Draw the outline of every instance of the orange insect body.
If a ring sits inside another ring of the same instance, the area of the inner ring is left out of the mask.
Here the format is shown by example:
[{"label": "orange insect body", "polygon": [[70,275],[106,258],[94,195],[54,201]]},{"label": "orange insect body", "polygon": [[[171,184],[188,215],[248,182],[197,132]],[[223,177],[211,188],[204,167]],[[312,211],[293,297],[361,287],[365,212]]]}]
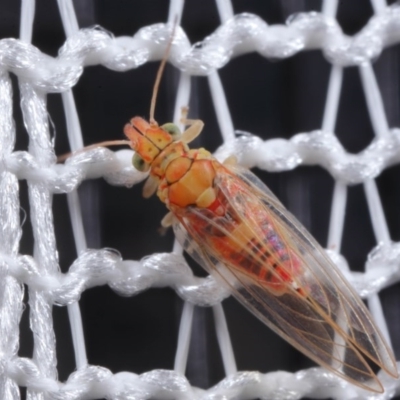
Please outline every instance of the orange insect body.
[{"label": "orange insect body", "polygon": [[[367,390],[382,393],[384,388],[369,363],[375,364],[394,378],[398,377],[396,362],[390,349],[362,301],[315,240],[285,208],[266,186],[249,171],[239,167],[230,160],[221,165],[206,149],[189,149],[188,144],[202,131],[203,123],[198,120],[182,120],[189,127],[181,136],[177,126],[170,123],[159,126],[153,118],[157,90],[166,61],[166,56],[161,64],[154,88],[149,122],[136,116],[123,129],[129,141],[104,142],[99,145],[129,144],[136,152],[133,158],[134,167],[142,171],[150,170],[150,175],[144,186],[144,196],[148,197],[155,193],[171,212],[161,221],[164,226],[172,225],[177,238],[188,253],[219,281],[228,287],[236,298],[269,327],[314,361],[345,379]],[[168,54],[172,39],[168,45]]]},{"label": "orange insect body", "polygon": [[171,136],[161,128],[150,124],[138,116],[131,120],[131,123],[126,125],[124,131],[127,136],[132,141],[132,145],[145,162],[151,163],[151,175],[160,181],[157,194],[161,200],[168,205],[173,204],[180,207],[184,207],[194,204],[205,204],[204,194],[207,189],[211,187],[215,176],[215,172],[210,159],[210,153],[203,149],[195,150],[190,150],[187,145],[181,142],[172,142]]},{"label": "orange insect body", "polygon": [[189,149],[187,143],[201,131],[203,125],[200,121],[185,120],[190,126],[183,134],[181,139],[170,136],[178,129],[173,123],[159,127],[155,121],[149,123],[136,116],[123,130],[131,142],[131,147],[135,150],[134,165],[138,164],[141,169],[150,169],[150,176],[144,188],[146,198],[156,191],[161,201],[165,203],[170,211],[169,217],[163,220],[165,226],[173,225],[175,234],[186,251],[208,271],[229,287],[233,295],[268,326],[313,360],[356,385],[375,392],[383,392],[382,385],[368,362],[376,364],[393,377],[398,376],[396,363],[392,353],[361,300],[308,232],[290,214],[266,187],[250,172],[228,162],[222,165],[205,149]]},{"label": "orange insect body", "polygon": [[[242,196],[243,202],[248,208],[243,212],[255,215],[260,223],[258,236],[266,240],[261,241],[254,237],[254,233],[236,216],[234,211],[231,207],[227,207],[227,199],[214,186],[216,171],[223,169],[225,173],[229,174],[234,177],[226,168],[215,160],[207,150],[201,149],[191,150],[185,143],[172,141],[170,135],[159,126],[150,124],[140,117],[135,117],[123,130],[142,159],[151,165],[151,174],[158,182],[158,189],[157,193],[160,199],[178,216],[184,213],[186,207],[194,206],[208,210],[214,219],[218,218],[233,221],[228,235],[222,235],[199,217],[193,216],[191,222],[200,236],[206,234],[209,241],[216,250],[218,256],[231,262],[236,268],[249,275],[270,289],[277,295],[284,293],[286,286],[293,284],[292,274],[298,272],[293,270],[295,256],[289,254],[273,227],[260,203],[246,204],[244,200],[246,196],[243,190],[243,185],[238,181],[234,183],[233,191],[236,197]],[[250,259],[246,252],[249,247],[253,250],[254,256]],[[269,268],[266,262],[273,258]]]},{"label": "orange insect body", "polygon": [[321,365],[353,383],[371,391],[382,392],[384,388],[368,363],[373,362],[393,377],[398,377],[396,364],[392,353],[361,300],[311,236],[262,183],[251,172],[229,162],[221,164],[205,149],[189,149],[187,143],[200,133],[203,126],[202,121],[184,120],[189,127],[180,138],[175,137],[178,127],[172,124],[166,124],[160,127],[154,120],[150,123],[139,117],[134,117],[123,129],[136,153],[132,162],[141,170],[150,170],[150,176],[144,187],[145,198],[157,191],[160,200],[166,204],[171,213],[163,221],[164,226],[173,225],[176,236],[186,251],[210,273],[230,288],[234,296],[268,326],[309,357]]}]

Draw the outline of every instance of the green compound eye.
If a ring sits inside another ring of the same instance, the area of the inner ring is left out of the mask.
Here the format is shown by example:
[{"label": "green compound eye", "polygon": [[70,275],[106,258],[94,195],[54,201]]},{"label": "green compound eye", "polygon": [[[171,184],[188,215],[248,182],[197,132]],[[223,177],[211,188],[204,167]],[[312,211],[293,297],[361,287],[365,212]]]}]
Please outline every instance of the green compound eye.
[{"label": "green compound eye", "polygon": [[161,128],[168,132],[174,140],[174,141],[178,140],[181,136],[181,132],[178,126],[172,123],[167,123],[163,125],[162,124]]},{"label": "green compound eye", "polygon": [[147,172],[149,170],[150,166],[149,164],[145,162],[141,156],[137,153],[135,153],[132,159],[132,163],[135,168],[139,171],[143,172]]}]

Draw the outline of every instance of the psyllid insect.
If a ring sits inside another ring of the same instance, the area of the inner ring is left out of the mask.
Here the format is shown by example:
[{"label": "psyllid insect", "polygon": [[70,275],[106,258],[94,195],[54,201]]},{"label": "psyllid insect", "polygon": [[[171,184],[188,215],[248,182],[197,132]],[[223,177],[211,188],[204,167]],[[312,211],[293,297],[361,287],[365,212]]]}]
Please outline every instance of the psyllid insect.
[{"label": "psyllid insect", "polygon": [[378,366],[395,379],[399,376],[393,354],[364,304],[324,251],[306,230],[285,208],[266,186],[251,172],[237,165],[233,157],[221,164],[205,149],[190,149],[188,145],[203,129],[203,121],[187,119],[187,109],[183,110],[182,123],[188,127],[182,134],[177,125],[170,123],[159,126],[154,119],[155,100],[159,84],[172,42],[172,38],[160,67],[154,88],[149,122],[140,117],[135,117],[123,128],[128,140],[102,143],[98,145],[128,144],[134,151],[133,164],[138,170],[150,172],[143,190],[145,198],[156,193],[169,210],[161,225],[167,227],[172,225],[176,236],[186,251],[211,274],[228,287],[237,300],[273,330],[312,360],[355,385],[374,392],[383,392],[383,386],[374,371]]}]

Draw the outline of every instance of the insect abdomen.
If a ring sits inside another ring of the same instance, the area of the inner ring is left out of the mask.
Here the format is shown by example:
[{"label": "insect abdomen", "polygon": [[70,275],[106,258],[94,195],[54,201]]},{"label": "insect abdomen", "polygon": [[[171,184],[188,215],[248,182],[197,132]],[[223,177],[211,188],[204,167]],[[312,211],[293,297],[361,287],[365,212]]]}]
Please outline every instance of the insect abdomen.
[{"label": "insect abdomen", "polygon": [[256,239],[253,239],[245,246],[250,249],[251,255],[248,249],[239,253],[236,261],[239,267],[242,268],[244,273],[251,275],[264,286],[273,291],[275,294],[280,295],[287,291],[287,284],[291,284],[292,280],[292,267],[290,264],[290,257],[287,255],[282,256],[270,254],[272,253],[271,247],[256,242]]},{"label": "insect abdomen", "polygon": [[[272,231],[271,226],[267,229],[260,233],[259,238],[255,237],[244,223],[239,223],[234,230],[230,232],[227,236],[223,235],[215,236],[211,239],[214,243],[214,247],[220,254],[221,258],[225,259],[236,269],[253,280],[258,282],[276,295],[282,295],[287,291],[288,285],[291,285],[293,281],[293,274],[296,273],[296,258],[288,252],[277,233]],[[265,242],[260,241],[264,238]]]}]

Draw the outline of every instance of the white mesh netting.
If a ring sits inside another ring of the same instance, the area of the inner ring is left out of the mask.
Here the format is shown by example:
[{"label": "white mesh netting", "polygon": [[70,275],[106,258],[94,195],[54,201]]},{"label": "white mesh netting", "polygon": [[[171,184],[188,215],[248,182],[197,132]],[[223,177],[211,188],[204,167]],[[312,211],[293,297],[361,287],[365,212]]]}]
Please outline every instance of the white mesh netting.
[{"label": "white mesh netting", "polygon": [[[99,65],[121,73],[162,57],[170,34],[170,25],[159,23],[142,28],[132,37],[115,37],[100,28],[79,29],[72,1],[59,0],[58,5],[67,39],[54,59],[31,44],[34,15],[34,1],[22,1],[20,39],[1,39],[0,44],[0,132],[1,136],[0,211],[1,234],[0,295],[0,399],[20,399],[20,387],[26,387],[29,399],[229,399],[299,399],[303,397],[349,399],[361,398],[388,399],[400,393],[400,384],[380,373],[386,392],[381,395],[372,395],[319,368],[306,369],[296,372],[242,372],[237,369],[228,329],[221,303],[229,294],[210,277],[200,278],[195,276],[176,245],[173,252],[153,254],[138,261],[122,259],[117,252],[106,249],[87,249],[77,189],[84,180],[103,177],[112,185],[131,186],[143,180],[146,175],[135,171],[131,164],[132,151],[128,150],[115,151],[99,148],[73,156],[63,165],[57,164],[47,107],[47,93],[61,93],[71,150],[77,150],[84,146],[72,89],[81,77],[85,67]],[[301,13],[290,18],[287,24],[268,25],[262,18],[251,14],[234,14],[230,1],[220,0],[208,6],[217,8],[221,23],[218,29],[200,44],[192,46],[183,29],[177,28],[169,60],[180,72],[173,120],[179,120],[180,108],[189,104],[191,76],[206,75],[224,144],[215,153],[220,160],[234,153],[242,165],[276,172],[287,171],[303,165],[318,165],[326,169],[335,180],[327,244],[329,253],[362,297],[366,299],[377,323],[390,342],[389,333],[378,294],[383,289],[397,283],[400,278],[400,243],[392,242],[375,181],[382,172],[400,161],[400,130],[389,127],[380,93],[371,64],[385,48],[400,42],[400,6],[388,6],[381,0],[371,0],[374,15],[358,34],[346,37],[336,20],[337,2],[327,0],[322,3],[322,11]],[[332,64],[321,125],[311,132],[295,134],[289,140],[278,138],[265,140],[249,133],[237,136],[217,70],[239,55],[256,52],[267,59],[280,60],[311,49],[321,51],[328,62]],[[106,366],[88,365],[78,302],[83,292],[100,285],[107,285],[123,296],[130,296],[154,287],[171,287],[184,300],[173,369],[157,369],[139,374],[135,371],[114,373]],[[342,83],[343,67],[358,67],[375,137],[367,147],[356,155],[348,153],[334,133]],[[197,388],[185,377],[195,306],[213,307],[216,332],[226,377],[208,389]],[[368,255],[364,272],[354,272],[340,252],[344,226],[347,188],[348,184],[363,184],[376,241]],[[65,274],[60,271],[52,207],[54,193],[67,193],[72,226],[78,256]],[[54,332],[52,315],[53,305],[68,306],[77,369],[62,383],[57,378],[56,336]],[[30,218],[34,241],[33,255],[20,254],[19,246],[22,230],[20,217],[19,180],[27,180]],[[10,72],[18,77],[23,119],[29,138],[29,151],[14,151],[15,129]],[[20,319],[24,308],[23,284],[28,289],[30,326],[33,333],[33,354],[31,358],[18,356]],[[183,14],[184,1],[170,1],[168,22]]]}]

